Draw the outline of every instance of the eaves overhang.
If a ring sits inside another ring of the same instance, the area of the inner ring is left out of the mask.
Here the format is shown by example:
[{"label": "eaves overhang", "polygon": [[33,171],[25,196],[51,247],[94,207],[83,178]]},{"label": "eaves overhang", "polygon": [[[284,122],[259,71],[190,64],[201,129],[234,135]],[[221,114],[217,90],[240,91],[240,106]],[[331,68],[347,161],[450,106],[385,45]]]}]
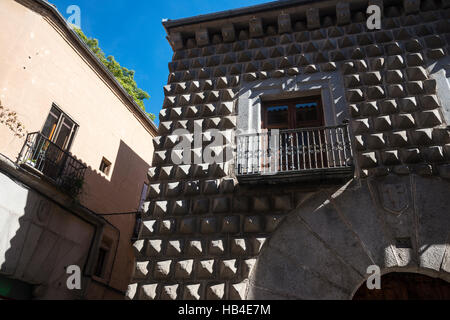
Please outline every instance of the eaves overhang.
[{"label": "eaves overhang", "polygon": [[304,8],[313,7],[319,8],[325,12],[327,9],[334,10],[335,6],[338,2],[344,2],[349,3],[352,10],[358,10],[364,7],[368,2],[368,0],[345,0],[347,1],[339,0],[284,0],[280,1],[274,1],[262,4],[224,11],[185,18],[173,20],[164,20],[162,23],[168,35],[172,29],[180,29],[180,27],[186,27],[192,25],[205,24],[213,21],[226,20],[253,15],[260,15],[270,11],[288,10],[294,7],[303,6]]}]

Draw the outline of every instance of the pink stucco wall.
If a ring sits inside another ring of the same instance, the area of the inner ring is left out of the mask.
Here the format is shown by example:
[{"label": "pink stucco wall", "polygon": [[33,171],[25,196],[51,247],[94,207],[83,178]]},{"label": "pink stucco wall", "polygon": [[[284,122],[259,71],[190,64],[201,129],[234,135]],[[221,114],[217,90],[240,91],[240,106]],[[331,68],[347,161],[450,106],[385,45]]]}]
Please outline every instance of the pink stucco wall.
[{"label": "pink stucco wall", "polygon": [[[17,112],[19,121],[23,123],[28,132],[35,132],[41,129],[54,102],[80,126],[70,152],[89,166],[82,194],[80,198],[83,205],[98,213],[105,213],[135,211],[138,207],[141,192],[152,157],[153,149],[152,139],[153,131],[133,109],[130,104],[73,41],[51,14],[41,14],[13,0],[1,0],[0,5],[0,84],[0,98],[2,105]],[[107,219],[120,229],[120,241],[116,262],[112,271],[110,285],[120,290],[125,290],[132,267],[132,255],[129,241],[134,224],[134,216],[124,216]],[[14,136],[5,126],[0,124],[0,152],[15,161],[25,140]],[[109,176],[99,172],[99,167],[103,156],[113,163]]]}]

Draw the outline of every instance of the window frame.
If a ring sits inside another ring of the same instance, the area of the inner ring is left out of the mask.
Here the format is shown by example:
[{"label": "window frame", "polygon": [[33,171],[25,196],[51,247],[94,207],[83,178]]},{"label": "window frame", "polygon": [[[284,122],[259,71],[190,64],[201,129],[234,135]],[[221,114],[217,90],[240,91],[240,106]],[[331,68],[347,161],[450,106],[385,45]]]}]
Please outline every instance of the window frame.
[{"label": "window frame", "polygon": [[[110,248],[105,245],[103,245],[99,248],[98,252],[96,262],[93,273],[95,277],[99,278],[100,279],[105,279],[106,266],[108,262],[110,252]],[[103,251],[103,255],[101,254]],[[101,260],[99,259],[102,258]]]},{"label": "window frame", "polygon": [[[72,146],[79,129],[79,124],[75,121],[55,103],[53,103],[50,109],[42,127],[40,131],[41,134],[44,135],[44,130],[46,126],[48,120],[51,115],[53,117],[58,120],[56,121],[56,125],[53,130],[51,130],[52,134],[46,138],[52,142],[57,146],[57,141],[61,132],[62,125],[65,125],[65,120],[72,122],[73,126],[71,127],[69,136],[65,143],[61,148],[63,150],[69,152]],[[60,114],[57,118],[52,111],[53,108],[57,110]]]},{"label": "window frame", "polygon": [[[110,280],[112,270],[114,266],[115,260],[115,254],[113,248],[117,254],[118,243],[108,236],[104,236],[98,248],[94,265],[93,264],[92,275],[96,280],[104,283]],[[101,265],[100,264],[101,251],[105,252],[104,253]],[[100,275],[96,272],[100,270]]]},{"label": "window frame", "polygon": [[[109,176],[111,170],[112,164],[109,160],[104,157],[103,156],[99,167],[99,171],[104,174],[104,175]],[[107,165],[106,166],[105,171],[102,170],[103,164]]]},{"label": "window frame", "polygon": [[[261,120],[261,128],[266,129],[296,129],[300,128],[321,127],[325,125],[325,121],[321,96],[316,95],[314,96],[310,96],[297,98],[274,100],[266,101],[262,101],[261,105],[262,109]],[[278,125],[268,125],[268,107],[276,107],[278,106],[288,106],[288,123],[287,127],[281,127]],[[311,121],[303,121],[300,125],[296,123],[296,105],[299,104],[313,103],[313,102],[317,103],[317,120]]]}]

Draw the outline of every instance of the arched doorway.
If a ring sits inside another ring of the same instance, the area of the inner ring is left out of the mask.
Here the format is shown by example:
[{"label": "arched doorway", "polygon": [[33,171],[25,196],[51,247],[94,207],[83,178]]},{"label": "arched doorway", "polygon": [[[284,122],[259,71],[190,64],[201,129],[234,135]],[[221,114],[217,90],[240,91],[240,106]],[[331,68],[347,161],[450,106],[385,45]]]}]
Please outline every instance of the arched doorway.
[{"label": "arched doorway", "polygon": [[420,274],[410,273],[389,273],[381,277],[381,290],[369,290],[365,282],[354,295],[353,300],[450,300],[450,283],[438,278],[434,278]]}]

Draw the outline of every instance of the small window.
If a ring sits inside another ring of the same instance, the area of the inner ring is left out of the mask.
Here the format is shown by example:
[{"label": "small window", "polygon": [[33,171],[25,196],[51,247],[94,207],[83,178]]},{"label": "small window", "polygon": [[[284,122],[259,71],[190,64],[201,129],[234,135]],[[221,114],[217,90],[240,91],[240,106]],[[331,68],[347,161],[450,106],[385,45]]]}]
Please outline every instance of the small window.
[{"label": "small window", "polygon": [[109,237],[104,237],[99,247],[98,252],[96,263],[93,271],[93,275],[99,278],[106,280],[110,277],[111,270],[112,256],[112,249],[113,243],[112,239],[108,238]]},{"label": "small window", "polygon": [[105,175],[109,175],[111,167],[111,162],[107,160],[107,159],[103,157],[101,162],[99,170],[105,174]]},{"label": "small window", "polygon": [[94,273],[94,275],[100,278],[103,278],[104,276],[105,266],[107,259],[109,251],[106,247],[101,247],[99,250],[97,261]]}]

